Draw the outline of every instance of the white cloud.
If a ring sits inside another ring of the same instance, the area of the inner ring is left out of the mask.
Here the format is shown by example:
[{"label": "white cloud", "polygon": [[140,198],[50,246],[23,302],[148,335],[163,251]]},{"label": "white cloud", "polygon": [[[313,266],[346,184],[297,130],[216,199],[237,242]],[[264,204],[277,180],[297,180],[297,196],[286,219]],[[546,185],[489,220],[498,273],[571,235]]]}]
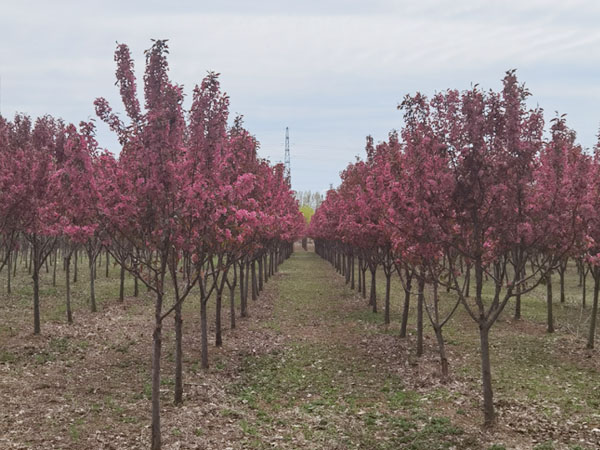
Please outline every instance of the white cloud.
[{"label": "white cloud", "polygon": [[[400,114],[394,109],[405,94],[419,90],[429,94],[449,87],[468,88],[472,82],[497,89],[505,70],[514,67],[533,92],[533,100],[549,111],[567,112],[584,145],[592,146],[600,117],[597,78],[600,67],[599,3],[591,1],[525,0],[479,1],[306,1],[300,2],[262,1],[180,2],[167,8],[164,2],[110,2],[92,5],[81,2],[2,2],[0,20],[0,72],[2,79],[2,112],[26,111],[34,115],[49,112],[75,122],[93,114],[92,101],[96,96],[106,96],[116,107],[120,103],[114,83],[114,41],[129,43],[135,58],[139,79],[143,72],[143,50],[150,46],[150,38],[170,38],[172,79],[186,86],[186,93],[211,69],[222,73],[222,87],[231,95],[232,112],[244,113],[249,128],[261,140],[264,153],[276,160],[283,158],[283,131],[289,125],[292,138],[292,161],[294,186],[299,189],[322,189],[337,181],[337,174],[363,147],[365,134],[373,133],[376,139],[384,139],[391,127],[400,127]],[[101,137],[110,146],[117,142],[103,130]]]}]

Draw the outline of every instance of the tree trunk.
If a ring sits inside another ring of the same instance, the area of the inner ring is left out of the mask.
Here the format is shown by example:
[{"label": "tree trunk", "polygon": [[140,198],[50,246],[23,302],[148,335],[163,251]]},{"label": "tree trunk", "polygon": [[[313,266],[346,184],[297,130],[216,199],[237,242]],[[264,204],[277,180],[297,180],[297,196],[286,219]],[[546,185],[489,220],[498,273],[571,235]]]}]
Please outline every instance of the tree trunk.
[{"label": "tree trunk", "polygon": [[174,402],[176,405],[183,404],[183,362],[182,339],[182,322],[183,324],[182,315],[182,307],[181,303],[176,297],[175,314],[174,318],[175,332],[175,379]]},{"label": "tree trunk", "polygon": [[[521,318],[521,284],[519,283],[516,287],[516,297],[515,310],[514,319],[516,320],[520,320]],[[518,281],[522,278],[517,276],[518,280],[516,281]]]},{"label": "tree trunk", "polygon": [[254,302],[257,298],[258,287],[257,287],[256,266],[255,260],[253,258],[251,265],[251,291],[252,299]]},{"label": "tree trunk", "polygon": [[105,270],[105,277],[108,278],[109,278],[109,267],[110,255],[108,251],[106,253]]},{"label": "tree trunk", "polygon": [[235,329],[236,325],[235,310],[235,286],[230,287],[230,323],[231,329]]},{"label": "tree trunk", "polygon": [[216,297],[215,308],[216,309],[215,316],[215,346],[220,347],[222,344],[222,327],[221,323],[222,307],[222,289],[218,289],[216,293]]},{"label": "tree trunk", "polygon": [[425,280],[423,276],[420,276],[418,280],[418,287],[417,320],[417,356],[423,356],[423,312],[424,292]]},{"label": "tree trunk", "polygon": [[553,303],[552,284],[551,273],[546,274],[547,294],[547,333],[554,333],[553,312]]},{"label": "tree trunk", "polygon": [[[594,285],[593,298],[592,313],[590,322],[590,326],[587,345],[585,346],[589,349],[594,349],[595,333],[598,305],[598,301],[600,286],[600,274],[596,273],[594,276]],[[593,270],[597,270],[595,267]]]},{"label": "tree trunk", "polygon": [[361,275],[362,269],[362,259],[359,258],[358,269],[358,279],[357,288],[358,292],[362,293],[362,279]]},{"label": "tree trunk", "polygon": [[207,314],[207,299],[204,299],[202,295],[201,302],[201,367],[204,369],[208,369],[209,366],[208,361],[208,337]]},{"label": "tree trunk", "polygon": [[247,313],[245,300],[244,296],[245,292],[245,281],[244,264],[242,261],[239,266],[240,288],[240,307],[241,311],[240,313],[241,317],[247,317]]},{"label": "tree trunk", "polygon": [[119,301],[122,302],[124,301],[124,294],[125,274],[125,270],[124,265],[121,265],[120,272],[120,282],[119,297]]},{"label": "tree trunk", "polygon": [[582,286],[582,306],[585,310],[586,306],[586,290],[587,292],[586,285],[587,272],[584,266],[582,269],[582,273],[581,277],[582,281],[581,288]]},{"label": "tree trunk", "polygon": [[353,278],[353,274],[352,272],[353,266],[352,261],[353,257],[350,255],[348,255],[347,258],[346,278],[346,284],[350,284]]},{"label": "tree trunk", "polygon": [[386,283],[385,306],[385,316],[384,320],[386,325],[390,325],[390,301],[391,279],[391,273],[392,275],[391,269],[385,272],[386,279]]},{"label": "tree trunk", "polygon": [[246,311],[246,316],[248,313],[247,309],[248,307],[248,295],[250,287],[250,263],[246,262],[245,267],[245,271],[244,292],[244,307]]},{"label": "tree trunk", "polygon": [[53,270],[52,283],[53,287],[56,287],[56,275],[57,261],[58,251],[56,250],[54,251],[53,266]]},{"label": "tree trunk", "polygon": [[18,255],[18,251],[16,248],[14,251],[14,259],[13,278],[17,277],[16,276],[17,271]]},{"label": "tree trunk", "polygon": [[67,320],[69,324],[73,323],[72,313],[71,306],[71,290],[70,269],[71,255],[70,252],[65,258],[64,262],[65,266],[66,298],[66,304]]},{"label": "tree trunk", "polygon": [[237,269],[235,261],[233,264],[234,273],[234,277],[229,287],[230,289],[230,319],[231,329],[235,329],[236,325],[235,310],[235,289],[237,281]]},{"label": "tree trunk", "polygon": [[12,259],[11,261],[12,256],[12,252],[9,252],[7,264],[7,293],[11,295],[11,281],[12,263]]},{"label": "tree trunk", "polygon": [[442,332],[442,328],[437,325],[434,329],[438,345],[438,349],[440,357],[441,379],[443,383],[447,382],[449,374],[449,370],[448,361],[445,350],[445,345]]},{"label": "tree trunk", "polygon": [[366,263],[363,264],[362,279],[362,295],[363,299],[366,299],[366,275],[367,267]]},{"label": "tree trunk", "polygon": [[493,395],[491,374],[491,370],[489,350],[489,328],[481,324],[479,325],[480,333],[481,357],[482,381],[484,405],[484,426],[491,427],[495,424],[495,414],[493,400]]},{"label": "tree trunk", "polygon": [[73,283],[76,283],[78,280],[78,252],[79,251],[75,250],[74,257],[74,272]]},{"label": "tree trunk", "polygon": [[470,287],[471,269],[471,263],[467,264],[466,280],[465,295],[467,297],[471,296],[470,295]]},{"label": "tree trunk", "polygon": [[91,312],[97,312],[96,300],[95,295],[95,260],[93,252],[88,252],[89,263],[90,277],[90,306]]},{"label": "tree trunk", "polygon": [[405,291],[405,295],[403,307],[402,321],[401,323],[400,338],[404,338],[406,337],[409,312],[410,300],[411,294],[412,280],[412,276],[409,277],[407,273]]},{"label": "tree trunk", "polygon": [[269,278],[268,261],[268,254],[267,251],[264,255],[263,259],[264,259],[263,265],[264,275],[264,282],[267,283]]},{"label": "tree trunk", "polygon": [[33,264],[32,272],[33,284],[34,292],[33,290],[34,316],[34,334],[39,335],[41,332],[40,314],[39,293],[39,272],[40,268],[39,263],[40,258],[38,254],[38,247],[37,242],[32,245],[32,265],[30,262],[30,268]]},{"label": "tree trunk", "polygon": [[376,290],[376,270],[371,270],[371,278],[370,293],[370,297],[369,304],[372,305],[372,310],[375,314],[377,311]]},{"label": "tree trunk", "polygon": [[160,291],[157,295],[155,306],[155,327],[153,333],[153,347],[152,370],[152,424],[151,428],[152,432],[151,446],[152,450],[161,450],[161,445],[160,412],[160,370],[162,343],[162,326],[161,319],[163,295]]},{"label": "tree trunk", "polygon": [[566,263],[564,267],[563,268],[562,263],[560,269],[559,267],[560,288],[560,303],[565,303],[565,277]]},{"label": "tree trunk", "polygon": [[353,254],[351,257],[351,289],[354,290],[355,288],[355,259]]},{"label": "tree trunk", "polygon": [[264,279],[263,270],[263,260],[262,256],[258,256],[258,291],[262,293],[263,287],[263,277]]}]

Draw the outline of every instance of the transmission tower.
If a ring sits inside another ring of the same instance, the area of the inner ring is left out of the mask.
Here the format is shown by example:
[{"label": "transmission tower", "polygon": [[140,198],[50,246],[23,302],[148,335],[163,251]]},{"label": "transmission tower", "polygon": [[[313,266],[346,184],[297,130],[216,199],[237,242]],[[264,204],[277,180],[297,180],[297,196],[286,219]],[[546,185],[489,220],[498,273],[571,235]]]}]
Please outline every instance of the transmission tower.
[{"label": "transmission tower", "polygon": [[286,128],[285,143],[285,155],[284,160],[285,172],[285,176],[286,180],[291,187],[291,164],[290,157],[289,134],[289,130],[287,126]]}]

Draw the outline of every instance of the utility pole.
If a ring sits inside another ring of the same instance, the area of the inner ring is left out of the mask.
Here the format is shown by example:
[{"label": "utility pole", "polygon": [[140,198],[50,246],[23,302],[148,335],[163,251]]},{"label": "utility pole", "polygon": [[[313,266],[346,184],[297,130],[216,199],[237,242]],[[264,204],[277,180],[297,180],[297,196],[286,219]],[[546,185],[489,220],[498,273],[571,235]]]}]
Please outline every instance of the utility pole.
[{"label": "utility pole", "polygon": [[285,156],[284,160],[285,174],[285,178],[289,185],[291,186],[291,164],[290,157],[289,134],[289,130],[287,126],[286,128],[285,141]]}]

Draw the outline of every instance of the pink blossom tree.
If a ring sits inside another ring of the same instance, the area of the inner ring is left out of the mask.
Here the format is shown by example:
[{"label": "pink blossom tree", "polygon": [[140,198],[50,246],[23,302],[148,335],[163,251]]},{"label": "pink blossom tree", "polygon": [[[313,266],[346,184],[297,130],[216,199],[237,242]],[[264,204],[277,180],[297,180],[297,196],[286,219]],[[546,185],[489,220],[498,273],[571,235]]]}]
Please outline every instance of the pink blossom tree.
[{"label": "pink blossom tree", "polygon": [[19,217],[19,229],[31,246],[32,254],[33,301],[34,313],[34,334],[41,334],[40,316],[39,277],[40,269],[57,244],[61,229],[60,222],[60,203],[53,192],[51,181],[57,166],[57,156],[63,151],[64,139],[63,123],[49,116],[45,116],[37,119],[33,128],[29,128],[30,119],[22,119],[21,123],[23,128],[19,130],[19,138],[16,144],[22,157],[18,167],[19,181],[25,188],[21,191],[22,195],[19,206],[21,210]]},{"label": "pink blossom tree", "polygon": [[[429,100],[419,94],[407,98],[401,106],[405,113],[405,125],[401,135],[404,142],[397,144],[392,140],[375,148],[371,142],[367,147],[367,163],[359,162],[345,170],[340,188],[329,192],[326,200],[316,212],[310,228],[318,253],[338,264],[340,243],[356,230],[368,249],[382,248],[386,233],[391,233],[396,263],[412,266],[419,282],[418,324],[422,319],[425,281],[433,284],[433,303],[424,305],[437,336],[440,349],[442,373],[447,373],[441,330],[460,302],[478,327],[480,339],[484,420],[487,427],[495,423],[491,372],[489,332],[511,298],[517,297],[516,317],[519,317],[519,296],[534,288],[570,254],[581,253],[584,231],[589,209],[586,205],[586,182],[589,164],[587,159],[573,142],[572,135],[560,120],[553,124],[551,142],[545,144],[542,138],[543,118],[541,109],[527,109],[526,102],[529,92],[517,80],[514,71],[509,71],[504,79],[502,92],[485,92],[476,87],[464,92],[446,91]],[[384,217],[391,230],[376,230],[373,240],[365,238],[379,221],[368,215],[375,210],[381,197],[388,206]],[[445,317],[440,314],[438,284],[454,290],[458,298]],[[495,291],[490,297],[484,294],[484,282],[488,277]],[[469,295],[470,269],[474,271],[474,295]],[[530,273],[526,273],[525,264],[533,260],[537,261]],[[399,144],[401,151],[388,151]],[[372,164],[379,154],[384,157]]]},{"label": "pink blossom tree", "polygon": [[551,140],[545,144],[539,156],[538,163],[533,173],[534,182],[531,189],[531,202],[530,206],[531,224],[538,224],[537,230],[525,228],[529,234],[537,233],[544,236],[543,245],[532,257],[536,265],[546,265],[544,280],[546,285],[547,329],[549,333],[554,332],[552,283],[551,275],[553,270],[558,270],[561,278],[561,301],[564,301],[564,271],[569,257],[581,254],[584,250],[586,203],[589,199],[588,194],[588,183],[589,159],[575,142],[575,133],[566,126],[565,116],[554,118],[551,127]]},{"label": "pink blossom tree", "polygon": [[[137,100],[133,64],[127,46],[119,45],[116,52],[117,80],[130,123],[126,126],[103,98],[95,101],[98,115],[116,132],[123,147],[118,161],[105,154],[98,159],[99,218],[102,228],[111,239],[110,251],[119,263],[155,293],[152,371],[152,449],[161,447],[159,391],[162,326],[164,319],[175,313],[175,404],[181,403],[183,390],[182,303],[197,285],[200,291],[202,366],[208,368],[208,341],[207,304],[213,292],[217,292],[217,344],[220,344],[220,317],[221,295],[229,270],[236,261],[251,259],[267,235],[283,246],[299,234],[297,224],[302,218],[289,187],[283,185],[283,170],[258,160],[256,154],[257,142],[248,135],[238,120],[230,131],[227,127],[229,98],[219,90],[218,74],[211,73],[195,88],[188,122],[182,108],[183,91],[168,79],[167,41],[156,41],[146,53],[146,70],[144,79],[145,109],[143,113]],[[164,310],[167,281],[173,286],[174,298],[169,307]],[[262,200],[268,188],[274,201]],[[276,225],[272,231],[265,223]]]},{"label": "pink blossom tree", "polygon": [[62,233],[68,240],[65,255],[66,305],[67,321],[72,324],[70,273],[71,257],[77,245],[84,245],[88,254],[90,273],[90,307],[92,312],[96,311],[94,279],[95,260],[102,245],[98,220],[98,191],[96,185],[96,174],[94,163],[96,156],[96,142],[93,135],[94,131],[93,124],[89,123],[82,123],[80,132],[72,125],[66,126],[64,147],[57,161],[57,169],[53,175],[51,182],[51,189],[60,207],[60,228]]},{"label": "pink blossom tree", "polygon": [[[105,221],[104,225],[112,240],[111,251],[118,262],[138,278],[155,294],[152,369],[152,449],[161,448],[160,413],[160,364],[162,344],[162,323],[166,316],[163,310],[166,289],[165,280],[170,262],[177,261],[177,199],[179,191],[178,163],[183,150],[185,123],[181,106],[183,99],[182,89],[169,81],[166,55],[168,51],[166,41],[157,40],[146,53],[146,69],[144,79],[145,106],[146,112],[142,114],[136,94],[133,66],[127,46],[118,45],[115,57],[118,66],[117,79],[125,108],[132,123],[126,128],[103,98],[95,101],[97,113],[118,135],[123,148],[117,165],[108,164],[105,175],[101,209]],[[175,303],[181,303],[179,297]],[[186,291],[191,290],[191,283]]]},{"label": "pink blossom tree", "polygon": [[[19,218],[22,211],[20,207],[27,187],[22,180],[21,173],[25,167],[23,163],[24,153],[24,148],[29,137],[30,129],[30,121],[28,117],[18,115],[12,123],[0,116],[0,248],[3,252],[3,256],[0,260],[0,272],[7,264],[10,268],[11,255],[14,250],[19,230]],[[7,288],[10,293],[11,270],[7,270],[8,275],[7,282]]]}]

